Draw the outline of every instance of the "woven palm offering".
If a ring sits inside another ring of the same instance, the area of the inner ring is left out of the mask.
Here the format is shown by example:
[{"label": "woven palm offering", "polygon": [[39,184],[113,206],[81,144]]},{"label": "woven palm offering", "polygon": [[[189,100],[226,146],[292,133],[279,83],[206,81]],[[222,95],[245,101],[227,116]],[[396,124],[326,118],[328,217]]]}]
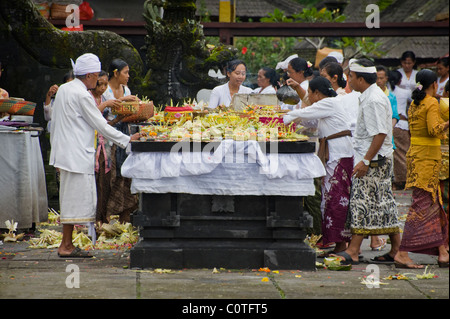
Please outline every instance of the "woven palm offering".
[{"label": "woven palm offering", "polygon": [[142,101],[137,103],[137,111],[132,115],[128,116],[121,121],[123,122],[137,122],[146,121],[153,116],[154,112],[154,108],[153,101],[146,102]]},{"label": "woven palm offering", "polygon": [[136,113],[138,111],[139,107],[139,103],[138,101],[135,101],[131,102],[121,102],[120,106],[118,107],[113,107],[112,109],[112,113],[118,115],[132,115]]},{"label": "woven palm offering", "polygon": [[34,115],[35,107],[36,107],[36,103],[23,100],[24,99],[11,98],[7,98],[9,99],[0,99],[0,112],[5,112],[12,115],[27,115],[31,116]]}]

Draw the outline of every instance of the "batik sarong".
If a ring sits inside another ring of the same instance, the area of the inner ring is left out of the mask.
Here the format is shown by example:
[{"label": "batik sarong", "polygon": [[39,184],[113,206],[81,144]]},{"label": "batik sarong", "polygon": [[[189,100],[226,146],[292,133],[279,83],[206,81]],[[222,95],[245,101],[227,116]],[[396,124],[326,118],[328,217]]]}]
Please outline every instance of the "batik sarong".
[{"label": "batik sarong", "polygon": [[396,147],[393,154],[394,162],[394,183],[405,183],[407,175],[406,154],[410,146],[410,134],[408,130],[404,130],[399,128],[393,128],[393,134],[394,140]]},{"label": "batik sarong", "polygon": [[434,255],[439,255],[438,247],[448,243],[448,222],[447,217],[438,198],[439,194],[436,195],[437,199],[435,201],[431,193],[420,188],[414,187],[412,197],[413,201],[406,220],[404,230],[400,247],[400,251],[406,251],[410,252]]},{"label": "batik sarong", "polygon": [[386,159],[385,164],[380,167],[369,167],[366,175],[360,178],[353,178],[350,198],[349,211],[347,221],[347,228],[350,228],[352,234],[366,235],[375,235],[399,233],[400,229],[397,206],[393,195],[391,181],[393,170],[393,163],[392,156]]},{"label": "batik sarong", "polygon": [[341,158],[340,160],[326,166],[327,173],[323,180],[322,187],[322,210],[323,214],[322,219],[322,225],[323,243],[326,244],[332,242],[341,242],[350,240],[350,232],[344,230],[348,212],[351,187],[351,176],[353,168],[353,158]]}]

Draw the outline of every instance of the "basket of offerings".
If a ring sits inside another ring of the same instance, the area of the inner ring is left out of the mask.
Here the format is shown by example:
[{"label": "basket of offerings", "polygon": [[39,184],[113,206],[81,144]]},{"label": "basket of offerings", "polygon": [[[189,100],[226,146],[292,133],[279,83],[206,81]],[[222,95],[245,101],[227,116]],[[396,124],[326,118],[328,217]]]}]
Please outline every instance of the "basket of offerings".
[{"label": "basket of offerings", "polygon": [[112,109],[112,113],[116,115],[131,115],[137,113],[137,112],[139,109],[139,101],[135,101],[129,102],[123,101],[125,102],[121,102],[119,107],[113,107]]},{"label": "basket of offerings", "polygon": [[154,106],[153,101],[141,101],[137,103],[137,111],[133,114],[124,118],[121,122],[139,122],[146,121],[154,115]]},{"label": "basket of offerings", "polygon": [[193,118],[193,108],[189,106],[181,107],[177,107],[167,106],[164,110],[164,118],[167,123],[171,123],[176,122],[182,119],[188,120],[192,120]]},{"label": "basket of offerings", "polygon": [[0,112],[5,112],[12,115],[27,115],[31,116],[34,115],[35,107],[36,107],[36,103],[23,100],[24,99],[14,98],[10,98],[6,99],[0,99]]}]

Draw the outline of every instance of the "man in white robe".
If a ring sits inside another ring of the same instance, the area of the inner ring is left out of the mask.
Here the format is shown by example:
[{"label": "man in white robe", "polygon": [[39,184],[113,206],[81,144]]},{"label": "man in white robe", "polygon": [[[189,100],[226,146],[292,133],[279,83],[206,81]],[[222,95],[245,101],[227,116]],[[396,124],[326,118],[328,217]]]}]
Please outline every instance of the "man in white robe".
[{"label": "man in white robe", "polygon": [[88,90],[96,87],[98,75],[101,70],[101,64],[97,56],[87,53],[78,58],[74,64],[72,60],[75,78],[73,81],[61,85],[56,95],[53,108],[51,134],[51,145],[50,164],[60,170],[60,209],[61,213],[60,220],[63,225],[63,237],[57,254],[61,257],[91,257],[91,255],[84,252],[74,246],[72,242],[72,235],[74,224],[88,224],[92,225],[95,220],[96,205],[95,164],[95,130],[111,141],[124,149],[131,140],[139,140],[139,132],[132,136],[127,136],[110,126],[97,107],[95,102]]}]

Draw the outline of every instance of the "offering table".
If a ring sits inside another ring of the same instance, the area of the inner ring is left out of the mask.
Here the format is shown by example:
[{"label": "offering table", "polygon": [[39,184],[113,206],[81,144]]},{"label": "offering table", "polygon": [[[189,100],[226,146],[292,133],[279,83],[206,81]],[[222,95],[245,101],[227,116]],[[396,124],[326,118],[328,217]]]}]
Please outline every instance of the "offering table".
[{"label": "offering table", "polygon": [[130,262],[132,268],[211,268],[215,267],[234,268],[258,268],[315,270],[315,252],[304,242],[307,227],[312,227],[312,218],[303,208],[303,197],[315,194],[313,179],[326,175],[320,159],[315,155],[315,142],[265,142],[224,140],[220,142],[134,142],[129,155],[122,167],[122,176],[132,178],[131,192],[140,194],[139,210],[132,215],[132,224],[140,228],[140,241],[131,249]]}]

